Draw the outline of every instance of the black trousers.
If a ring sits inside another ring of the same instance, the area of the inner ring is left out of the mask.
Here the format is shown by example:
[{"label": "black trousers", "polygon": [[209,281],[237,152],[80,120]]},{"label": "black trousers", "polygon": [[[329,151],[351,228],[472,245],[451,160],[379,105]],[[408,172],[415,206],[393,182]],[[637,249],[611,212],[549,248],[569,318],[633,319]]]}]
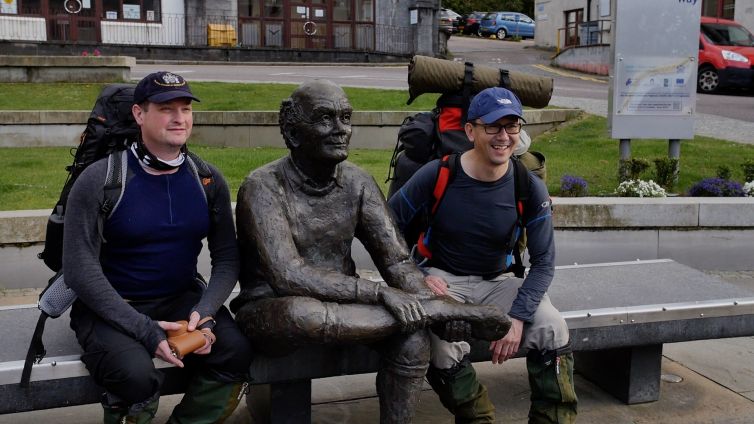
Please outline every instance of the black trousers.
[{"label": "black trousers", "polygon": [[[154,367],[152,360],[154,352],[149,352],[141,343],[108,324],[80,301],[76,301],[71,312],[71,327],[84,351],[81,359],[95,381],[107,391],[107,403],[113,406],[128,406],[145,401],[159,392],[163,377],[162,373]],[[217,339],[208,355],[189,354],[183,360],[185,366],[184,372],[194,373],[199,372],[211,379],[229,383],[247,381],[252,352],[249,341],[240,331],[228,310],[223,305],[214,318],[217,323],[213,330]],[[199,301],[201,293],[197,291],[190,291],[174,297],[133,302],[129,303],[138,311],[156,320],[169,321],[187,320],[193,308]]]}]

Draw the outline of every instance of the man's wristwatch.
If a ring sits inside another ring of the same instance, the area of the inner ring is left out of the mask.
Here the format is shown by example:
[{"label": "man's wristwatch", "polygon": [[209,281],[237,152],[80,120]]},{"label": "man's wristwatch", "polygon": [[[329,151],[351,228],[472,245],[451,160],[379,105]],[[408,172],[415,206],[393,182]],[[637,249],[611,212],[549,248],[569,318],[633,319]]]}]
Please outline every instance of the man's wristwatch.
[{"label": "man's wristwatch", "polygon": [[201,330],[206,329],[211,330],[216,326],[216,322],[214,318],[211,316],[209,316],[204,318],[199,321],[196,327],[196,329]]}]

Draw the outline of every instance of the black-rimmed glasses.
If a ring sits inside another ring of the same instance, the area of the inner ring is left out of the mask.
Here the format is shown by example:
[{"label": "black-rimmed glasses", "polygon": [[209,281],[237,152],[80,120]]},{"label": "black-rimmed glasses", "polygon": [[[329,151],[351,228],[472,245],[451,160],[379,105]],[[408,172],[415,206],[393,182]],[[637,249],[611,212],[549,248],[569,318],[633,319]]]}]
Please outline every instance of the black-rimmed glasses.
[{"label": "black-rimmed glasses", "polygon": [[512,135],[519,134],[523,125],[522,123],[518,122],[514,123],[510,123],[502,125],[498,124],[484,124],[473,122],[469,122],[474,126],[480,126],[484,128],[484,132],[489,135],[495,135],[500,133],[504,129],[507,134]]}]

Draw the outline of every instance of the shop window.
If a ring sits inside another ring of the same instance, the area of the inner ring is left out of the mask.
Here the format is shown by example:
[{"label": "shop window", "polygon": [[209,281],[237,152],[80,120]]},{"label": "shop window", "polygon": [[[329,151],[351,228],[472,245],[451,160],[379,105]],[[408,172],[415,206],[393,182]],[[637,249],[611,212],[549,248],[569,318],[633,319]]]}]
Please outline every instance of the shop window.
[{"label": "shop window", "polygon": [[161,11],[161,5],[160,0],[102,0],[104,20],[136,21],[157,22],[162,20]]}]

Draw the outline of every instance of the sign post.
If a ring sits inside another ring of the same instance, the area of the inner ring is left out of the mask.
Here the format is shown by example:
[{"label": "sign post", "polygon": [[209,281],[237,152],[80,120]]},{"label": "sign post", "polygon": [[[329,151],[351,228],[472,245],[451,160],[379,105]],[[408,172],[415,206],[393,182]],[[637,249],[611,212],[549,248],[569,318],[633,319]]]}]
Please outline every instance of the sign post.
[{"label": "sign post", "polygon": [[[608,102],[609,127],[612,138],[620,139],[621,180],[627,179],[625,161],[631,160],[630,139],[660,138],[669,140],[668,157],[677,163],[680,156],[680,139],[693,139],[696,98],[697,59],[700,28],[701,0],[612,0],[614,15],[611,48],[610,84]],[[677,179],[677,167],[674,172]]]}]

